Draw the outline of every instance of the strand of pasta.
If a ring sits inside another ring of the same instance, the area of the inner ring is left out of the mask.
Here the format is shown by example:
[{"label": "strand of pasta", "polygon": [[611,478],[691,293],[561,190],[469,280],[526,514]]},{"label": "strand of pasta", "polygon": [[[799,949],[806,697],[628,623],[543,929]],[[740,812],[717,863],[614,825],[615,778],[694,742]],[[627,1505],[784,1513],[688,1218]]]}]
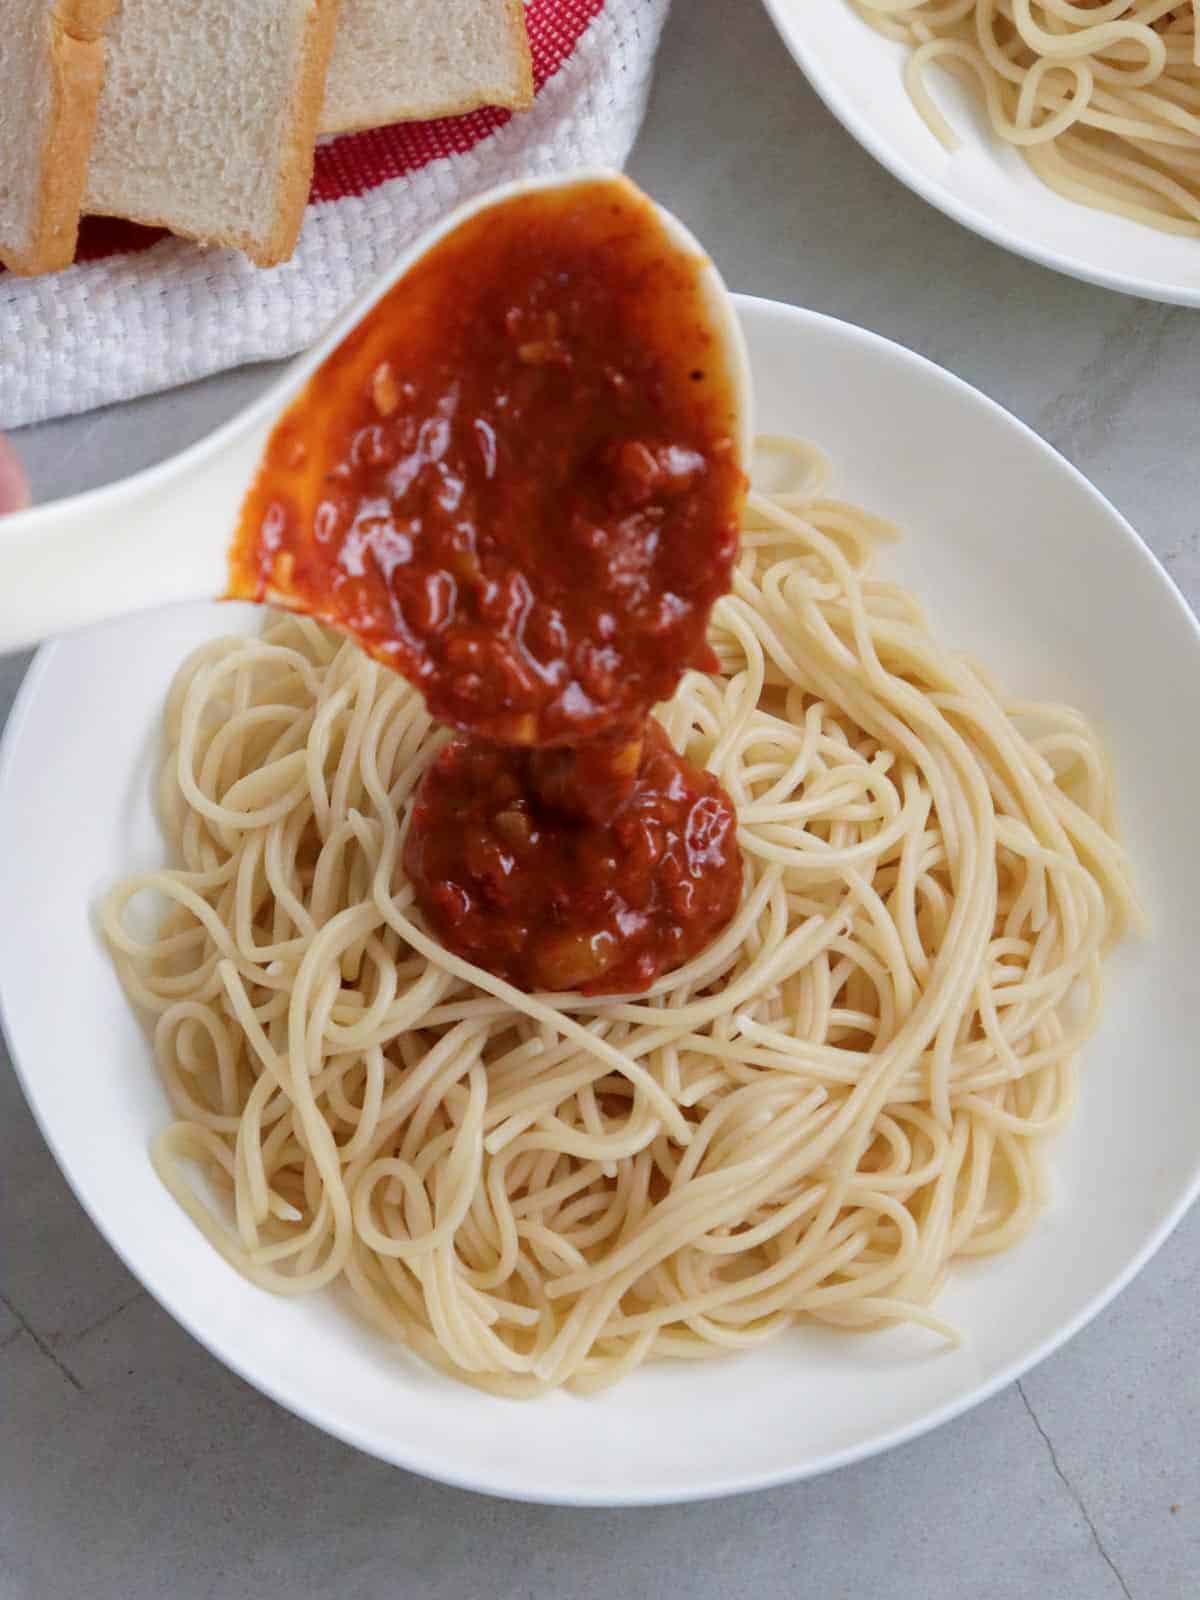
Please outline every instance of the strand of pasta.
[{"label": "strand of pasta", "polygon": [[1113,0],[1095,7],[1051,0],[852,0],[857,12],[877,30],[912,47],[903,74],[913,103],[935,136],[950,151],[960,140],[930,91],[926,69],[937,64],[977,86],[995,136],[1018,150],[1044,183],[1070,199],[1174,233],[1200,236],[1200,38],[1195,0]]}]

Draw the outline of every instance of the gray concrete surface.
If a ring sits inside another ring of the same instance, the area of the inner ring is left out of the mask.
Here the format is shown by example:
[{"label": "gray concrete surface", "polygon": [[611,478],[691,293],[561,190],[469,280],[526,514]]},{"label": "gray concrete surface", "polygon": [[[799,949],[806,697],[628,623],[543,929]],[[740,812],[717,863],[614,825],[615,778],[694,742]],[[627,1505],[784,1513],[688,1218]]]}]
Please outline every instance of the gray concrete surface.
[{"label": "gray concrete surface", "polygon": [[[219,1366],[140,1291],[81,1213],[40,1140],[7,1067],[0,1069],[5,1305],[0,1311],[0,1594],[7,1600],[273,1600],[282,1597],[532,1600],[659,1595],[700,1600],[891,1597],[895,1600],[1189,1600],[1200,1592],[1199,1214],[1193,1214],[1113,1308],[1017,1386],[927,1439],[819,1481],[710,1505],[608,1513],[520,1507],[444,1489],[362,1458],[274,1407]],[[1200,407],[1200,314],[1141,303],[1060,278],[982,243],[910,196],[854,145],[809,92],[753,0],[676,0],[632,173],[689,221],[711,247],[733,287],[806,304],[876,329],[952,368],[1043,432],[1117,503],[1157,551],[1193,605],[1200,603]],[[269,373],[247,371],[17,436],[39,494],[47,498],[115,478],[189,443],[252,397]],[[0,716],[7,710],[24,663],[0,660]]]}]

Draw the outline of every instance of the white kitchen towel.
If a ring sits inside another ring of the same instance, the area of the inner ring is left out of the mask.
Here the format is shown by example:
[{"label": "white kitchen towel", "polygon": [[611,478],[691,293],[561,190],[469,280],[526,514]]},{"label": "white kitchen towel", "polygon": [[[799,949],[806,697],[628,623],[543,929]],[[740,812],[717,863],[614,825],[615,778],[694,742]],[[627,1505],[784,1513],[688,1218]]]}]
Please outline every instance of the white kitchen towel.
[{"label": "white kitchen towel", "polygon": [[[210,249],[172,238],[82,262],[56,274],[29,279],[0,274],[0,427],[10,428],[156,391],[243,363],[290,354],[313,342],[353,296],[427,226],[460,202],[506,179],[589,166],[621,166],[629,154],[643,114],[654,56],[669,0],[526,0],[538,91],[533,109],[524,114],[491,113],[404,128],[400,159],[373,135],[351,135],[322,147],[314,195],[336,194],[310,203],[296,252],[288,263],[268,270],[254,268],[238,252]],[[410,162],[420,162],[398,176],[381,175]]]}]

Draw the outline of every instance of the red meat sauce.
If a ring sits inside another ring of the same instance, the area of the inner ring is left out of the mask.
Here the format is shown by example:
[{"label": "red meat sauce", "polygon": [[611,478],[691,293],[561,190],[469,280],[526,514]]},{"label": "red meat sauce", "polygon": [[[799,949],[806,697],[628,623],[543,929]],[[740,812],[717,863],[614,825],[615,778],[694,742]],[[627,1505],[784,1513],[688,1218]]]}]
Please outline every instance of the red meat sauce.
[{"label": "red meat sauce", "polygon": [[432,929],[447,947],[523,990],[575,990],[589,994],[638,992],[702,951],[730,920],[739,903],[742,875],[734,808],[715,778],[676,754],[659,722],[647,722],[638,772],[626,805],[606,824],[589,823],[543,803],[531,771],[533,753],[458,736],[440,752],[419,789],[406,842],[404,864]]},{"label": "red meat sauce", "polygon": [[[488,744],[473,752],[457,740],[432,770],[418,799],[408,862],[421,907],[448,947],[524,986],[636,991],[702,947],[735,905],[741,874],[730,803],[710,777],[693,771],[645,728],[649,707],[673,693],[685,668],[716,668],[705,637],[711,606],[729,587],[745,483],[736,446],[735,396],[705,297],[701,261],[671,240],[649,200],[616,178],[520,196],[475,215],[427,252],[332,353],[273,431],[231,550],[229,595],[291,607],[336,626],[420,688],[434,716]],[[536,820],[536,846],[503,842],[516,813]],[[604,896],[592,883],[598,861],[619,863]],[[687,845],[692,814],[721,844]],[[473,819],[471,858],[462,833],[464,806]],[[475,761],[491,776],[467,779]]]}]

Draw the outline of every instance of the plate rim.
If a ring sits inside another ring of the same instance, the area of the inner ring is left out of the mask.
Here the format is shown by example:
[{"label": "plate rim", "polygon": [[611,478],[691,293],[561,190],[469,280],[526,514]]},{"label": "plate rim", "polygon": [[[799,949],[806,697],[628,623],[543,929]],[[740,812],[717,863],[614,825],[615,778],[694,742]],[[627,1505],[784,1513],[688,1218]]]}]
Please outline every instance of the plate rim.
[{"label": "plate rim", "polygon": [[[763,5],[780,38],[813,91],[846,132],[891,175],[920,198],[964,228],[1015,255],[1050,270],[1103,289],[1158,303],[1200,308],[1200,276],[1194,287],[1111,270],[1086,258],[1063,253],[1023,237],[961,199],[906,158],[877,133],[873,125],[860,114],[854,102],[840,91],[810,58],[804,38],[790,20],[789,0],[763,0]],[[1195,240],[1200,272],[1200,239]],[[1064,206],[1072,203],[1060,196]]]},{"label": "plate rim", "polygon": [[[426,1456],[419,1441],[399,1436],[390,1451],[353,1424],[340,1421],[273,1381],[270,1372],[255,1370],[225,1340],[208,1335],[189,1310],[145,1280],[87,1199],[82,1180],[61,1157],[58,1144],[40,1111],[35,1074],[23,1067],[8,1019],[5,964],[0,961],[0,1026],[8,1043],[12,1069],[39,1130],[70,1190],[109,1246],[155,1302],[220,1363],[285,1410],[370,1457],[454,1487],[528,1503],[600,1508],[690,1503],[804,1481],[887,1452],[919,1438],[974,1408],[1023,1376],[1074,1337],[1120,1294],[1156,1253],[1200,1195],[1200,1155],[1169,1208],[1122,1270],[1064,1323],[1022,1355],[918,1417],[794,1467],[779,1467],[759,1472],[711,1473],[701,1482],[620,1493],[586,1486],[567,1488],[536,1475],[516,1484],[494,1466],[468,1470]],[[1160,561],[1125,518],[1086,476],[1029,426],[983,392],[922,355],[858,325],[784,302],[736,293],[737,311],[822,326],[875,349],[882,355],[928,370],[972,403],[979,403],[1010,425],[1072,477],[1120,529],[1135,553],[1154,570],[1161,587],[1186,619],[1200,666],[1200,622]],[[41,683],[62,643],[56,639],[40,646],[16,694],[0,744],[0,808],[4,803],[13,779],[14,755],[33,712]],[[4,874],[0,863],[0,916],[3,912]]]}]

